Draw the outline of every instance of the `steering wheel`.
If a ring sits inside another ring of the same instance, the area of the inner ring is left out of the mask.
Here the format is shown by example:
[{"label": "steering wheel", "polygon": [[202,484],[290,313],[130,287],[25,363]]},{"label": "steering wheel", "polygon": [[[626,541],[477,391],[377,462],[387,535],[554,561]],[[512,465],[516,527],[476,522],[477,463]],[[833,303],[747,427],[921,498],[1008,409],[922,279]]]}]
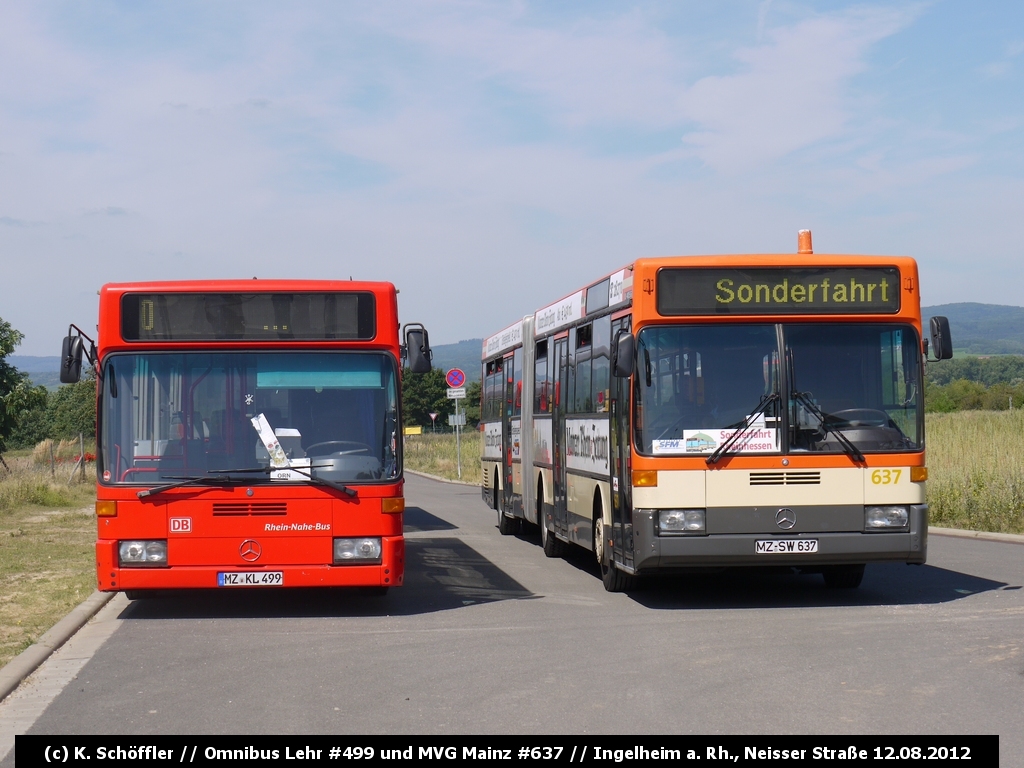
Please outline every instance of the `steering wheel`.
[{"label": "steering wheel", "polygon": [[856,408],[837,411],[828,415],[829,424],[843,423],[850,427],[885,427],[889,425],[890,417],[885,411],[863,408]]},{"label": "steering wheel", "polygon": [[[362,453],[369,453],[373,450],[366,444],[353,441],[334,440],[332,441],[326,441],[307,446],[305,450],[307,456],[320,456],[334,454],[348,455]],[[344,449],[347,445],[350,449]],[[328,449],[326,450],[316,450],[318,449]]]}]

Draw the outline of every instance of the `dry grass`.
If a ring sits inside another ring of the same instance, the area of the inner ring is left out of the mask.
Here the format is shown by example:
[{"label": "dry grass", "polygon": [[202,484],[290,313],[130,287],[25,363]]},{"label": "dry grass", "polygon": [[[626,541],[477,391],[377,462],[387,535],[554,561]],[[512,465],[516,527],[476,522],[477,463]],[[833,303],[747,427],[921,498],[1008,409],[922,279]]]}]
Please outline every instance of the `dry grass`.
[{"label": "dry grass", "polygon": [[9,473],[0,466],[0,667],[32,643],[95,589],[94,560],[95,524],[92,505],[95,495],[95,486],[89,473],[86,482],[67,483],[72,465],[57,467],[55,479],[51,477],[48,462],[43,468],[35,467],[30,457],[4,457],[13,472]]},{"label": "dry grass", "polygon": [[[453,480],[458,480],[458,454],[456,448],[456,439],[454,434],[426,434],[406,436],[404,455],[406,468]],[[478,484],[482,481],[481,460],[482,433],[469,429],[461,434],[461,481]]]},{"label": "dry grass", "polygon": [[962,529],[1024,534],[1024,410],[1009,411],[969,411],[927,415],[928,496],[931,524]]},{"label": "dry grass", "polygon": [[[80,452],[79,442],[75,440],[63,440],[57,441],[46,439],[35,446],[31,453],[33,463],[37,466],[50,466],[51,459],[58,464],[66,464],[73,465]],[[86,446],[88,452],[89,446],[88,442]]]}]

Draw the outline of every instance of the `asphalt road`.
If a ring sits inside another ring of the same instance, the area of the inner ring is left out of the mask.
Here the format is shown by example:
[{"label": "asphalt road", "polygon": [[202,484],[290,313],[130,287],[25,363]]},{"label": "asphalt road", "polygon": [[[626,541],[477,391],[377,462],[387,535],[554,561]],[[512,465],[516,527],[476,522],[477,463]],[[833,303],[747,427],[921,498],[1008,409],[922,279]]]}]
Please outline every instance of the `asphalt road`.
[{"label": "asphalt road", "polygon": [[999,733],[1003,765],[1024,764],[1024,545],[931,536],[928,566],[870,565],[859,591],[829,591],[819,576],[751,571],[663,579],[632,595],[605,593],[587,552],[549,561],[532,535],[501,537],[476,488],[408,478],[406,585],[381,599],[342,592],[240,591],[202,593],[120,605],[110,630],[31,727],[30,733],[188,734],[227,733],[545,733],[568,734],[647,733]]}]

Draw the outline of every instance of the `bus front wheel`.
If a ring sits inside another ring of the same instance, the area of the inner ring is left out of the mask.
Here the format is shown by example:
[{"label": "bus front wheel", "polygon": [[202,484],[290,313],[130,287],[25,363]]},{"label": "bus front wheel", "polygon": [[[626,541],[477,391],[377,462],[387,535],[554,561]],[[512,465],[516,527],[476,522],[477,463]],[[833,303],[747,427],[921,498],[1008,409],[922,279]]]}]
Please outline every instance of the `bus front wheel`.
[{"label": "bus front wheel", "polygon": [[603,584],[607,592],[624,592],[634,589],[636,585],[636,577],[619,570],[615,565],[605,532],[602,509],[600,505],[596,505],[593,528],[593,549],[601,574]]},{"label": "bus front wheel", "polygon": [[560,557],[563,553],[563,544],[547,526],[546,517],[544,513],[543,498],[543,486],[539,484],[538,489],[537,508],[538,522],[540,529],[540,534],[542,549],[546,557],[551,558],[555,558]]},{"label": "bus front wheel", "polygon": [[494,491],[495,495],[495,506],[497,510],[498,518],[498,530],[501,535],[511,535],[516,533],[518,528],[518,519],[506,515],[504,507],[504,495],[499,496],[497,481],[495,481]]}]

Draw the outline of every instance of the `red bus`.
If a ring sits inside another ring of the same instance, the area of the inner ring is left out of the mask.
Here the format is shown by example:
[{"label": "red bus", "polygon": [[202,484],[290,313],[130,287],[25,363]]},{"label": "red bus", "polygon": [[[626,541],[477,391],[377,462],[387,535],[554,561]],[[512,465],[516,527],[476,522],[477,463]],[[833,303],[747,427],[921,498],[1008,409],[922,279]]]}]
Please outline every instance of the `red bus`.
[{"label": "red bus", "polygon": [[108,284],[100,290],[98,344],[72,325],[62,349],[61,381],[78,381],[84,355],[97,372],[97,578],[100,591],[124,591],[133,600],[159,589],[356,586],[379,594],[403,583],[404,563],[400,366],[404,356],[413,373],[430,370],[429,341],[422,325],[406,326],[406,345],[401,346],[396,291],[391,283],[342,281],[242,280]]}]

